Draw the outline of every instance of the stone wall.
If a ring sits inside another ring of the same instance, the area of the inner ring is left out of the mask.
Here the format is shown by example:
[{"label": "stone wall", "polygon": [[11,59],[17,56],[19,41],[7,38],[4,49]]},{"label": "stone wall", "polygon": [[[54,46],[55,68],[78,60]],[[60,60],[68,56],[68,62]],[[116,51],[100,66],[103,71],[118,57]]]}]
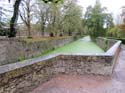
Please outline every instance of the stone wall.
[{"label": "stone wall", "polygon": [[96,44],[102,48],[102,49],[106,51],[112,47],[117,41],[118,40],[108,39],[100,37],[99,36],[96,40]]},{"label": "stone wall", "polygon": [[36,87],[41,83],[46,82],[44,81],[50,80],[48,79],[53,77],[51,76],[55,76],[54,75],[52,71],[53,70],[52,67],[53,63],[48,60],[49,61],[43,61],[38,63],[32,64],[32,65],[20,68],[4,73],[0,75],[0,93],[28,93],[27,91],[31,90]]},{"label": "stone wall", "polygon": [[61,38],[49,40],[34,42],[28,43],[23,40],[17,39],[11,39],[3,38],[5,39],[0,39],[0,65],[3,65],[16,62],[21,60],[24,59],[30,58],[41,54],[48,51],[60,46],[61,46],[70,42],[74,40],[73,39],[72,37],[64,37],[66,38]]},{"label": "stone wall", "polygon": [[93,74],[110,75],[112,71],[112,61],[111,63],[112,57],[110,56],[92,56],[74,55],[64,54],[66,55],[62,55],[58,54],[60,55],[50,55],[49,57],[38,59],[40,60],[35,59],[17,63],[6,65],[5,65],[2,67],[0,67],[0,88],[0,93],[26,93],[36,87],[41,83],[42,83],[59,74],[69,74],[73,75],[75,74],[82,75],[86,73],[91,74],[89,73]]},{"label": "stone wall", "polygon": [[106,75],[111,75],[112,73],[112,64],[113,64],[111,60],[114,58],[111,56],[107,56],[101,55],[103,56],[87,55],[83,56],[83,55],[63,55],[58,57],[58,61],[55,62],[57,62],[54,66],[56,72],[57,70],[57,73],[73,74],[79,75],[90,74]]},{"label": "stone wall", "polygon": [[112,49],[106,52],[107,53],[95,54],[58,54],[45,56],[27,60],[24,61],[11,64],[0,66],[0,93],[27,93],[31,90],[38,86],[40,84],[46,81],[59,74],[69,74],[73,75],[75,74],[79,75],[90,74],[109,75],[111,75],[116,64],[117,57],[119,53],[120,49],[121,42],[119,41],[116,42],[110,49]]}]

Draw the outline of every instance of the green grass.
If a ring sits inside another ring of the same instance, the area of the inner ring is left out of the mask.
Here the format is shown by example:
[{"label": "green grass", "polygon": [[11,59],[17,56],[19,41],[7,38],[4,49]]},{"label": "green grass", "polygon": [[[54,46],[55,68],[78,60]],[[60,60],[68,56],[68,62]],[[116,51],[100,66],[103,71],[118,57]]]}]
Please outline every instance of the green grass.
[{"label": "green grass", "polygon": [[78,40],[74,42],[73,42],[62,47],[56,49],[45,54],[61,53],[104,53],[104,50],[102,49],[93,42],[90,41]]}]

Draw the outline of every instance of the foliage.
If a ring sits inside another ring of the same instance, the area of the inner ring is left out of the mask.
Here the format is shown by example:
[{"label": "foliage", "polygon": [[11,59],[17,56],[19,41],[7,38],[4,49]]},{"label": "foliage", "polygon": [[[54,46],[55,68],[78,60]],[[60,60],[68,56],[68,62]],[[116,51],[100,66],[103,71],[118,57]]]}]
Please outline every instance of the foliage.
[{"label": "foliage", "polygon": [[120,16],[121,16],[122,21],[120,25],[119,26],[119,27],[122,32],[120,33],[125,33],[125,6],[122,7],[122,12]]},{"label": "foliage", "polygon": [[64,1],[64,3],[57,3],[59,4],[52,3],[44,4],[43,2],[39,1],[40,2],[38,6],[39,6],[39,9],[36,11],[37,17],[39,20],[38,22],[41,24],[41,31],[43,36],[46,31],[50,33],[50,35],[52,34],[56,36],[59,35],[61,36],[65,34],[66,35],[72,35],[72,33],[81,33],[82,29],[82,20],[81,22],[82,16],[82,10],[80,6],[78,5],[77,4],[76,0],[66,0],[68,1]]},{"label": "foliage", "polygon": [[113,37],[117,38],[120,37],[120,31],[118,27],[119,26],[116,26],[112,27],[108,30],[106,34],[107,34],[108,37]]},{"label": "foliage", "polygon": [[64,9],[63,18],[63,23],[62,21],[63,27],[63,31],[64,31],[70,35],[72,35],[72,33],[77,33],[81,34],[82,29],[83,31],[82,24],[82,8],[78,5],[76,4],[76,0],[71,0],[67,1],[66,5],[64,7],[65,11]]},{"label": "foliage", "polygon": [[123,32],[125,32],[125,24],[120,24],[119,27],[119,29]]},{"label": "foliage", "polygon": [[62,2],[64,0],[41,0],[45,3],[47,3],[52,2],[57,4],[58,3],[61,1]]},{"label": "foliage", "polygon": [[[14,4],[14,10],[13,15],[10,22],[10,28],[9,37],[15,37],[16,35],[16,31],[15,27],[17,23],[18,17],[19,7],[22,0],[16,0]],[[43,0],[45,3],[52,2],[56,4],[60,1],[63,1],[61,0]],[[10,2],[12,0],[7,0]]]},{"label": "foliage", "polygon": [[2,28],[1,30],[0,28],[0,36],[7,36],[9,32],[9,30],[7,29]]},{"label": "foliage", "polygon": [[38,29],[41,31],[41,35],[44,36],[45,35],[45,31],[47,23],[47,21],[49,17],[49,9],[50,9],[49,5],[44,3],[43,1],[39,0],[38,0],[37,5],[36,9],[37,8],[36,10],[35,8],[35,12],[34,10],[36,18],[38,19],[37,24],[37,26],[38,24],[40,28]]},{"label": "foliage", "polygon": [[105,36],[106,32],[104,27],[109,28],[112,24],[113,26],[113,19],[111,15],[112,14],[106,13],[107,8],[106,10],[106,7],[102,7],[99,1],[100,0],[97,0],[95,5],[94,6],[94,7],[91,6],[87,7],[87,10],[85,14],[84,23],[83,23],[87,31],[87,33],[94,37],[103,36]]},{"label": "foliage", "polygon": [[120,15],[122,19],[122,23],[125,24],[125,6],[122,6],[122,11],[121,15]]},{"label": "foliage", "polygon": [[117,39],[122,41],[122,44],[125,44],[125,38],[119,38]]},{"label": "foliage", "polygon": [[[35,11],[35,19],[39,20],[35,23],[39,25],[35,28],[40,27],[42,37],[43,36],[45,36],[45,33],[49,33],[51,36],[55,36],[70,35],[68,36],[74,35],[89,34],[94,37],[100,36],[104,36],[107,34],[111,35],[112,32],[114,32],[115,28],[113,28],[114,24],[113,23],[113,19],[111,14],[106,11],[107,9],[104,7],[102,7],[99,1],[100,0],[97,0],[95,5],[93,6],[95,7],[90,6],[88,7],[84,17],[84,19],[83,20],[82,9],[77,3],[77,0],[38,0],[38,4],[37,2],[35,7],[29,4],[31,3],[26,3],[31,7],[25,8],[26,6],[23,4],[22,9],[26,10],[20,13],[23,13],[20,15],[22,19],[27,26],[29,33],[29,38],[31,35],[30,28],[32,24],[30,26],[30,24],[33,19],[32,20],[32,15],[31,13],[32,7],[35,8],[33,12]],[[10,35],[8,36],[12,37],[16,35],[15,28],[18,16],[18,9],[21,2],[23,3],[25,1],[26,2],[30,1],[32,0],[15,0],[14,9],[14,14],[12,18],[11,17],[10,28],[11,28]],[[27,9],[29,11],[26,11]],[[84,27],[84,31],[83,29]]]},{"label": "foliage", "polygon": [[7,36],[9,32],[9,28],[8,25],[7,27],[8,23],[7,13],[8,13],[12,12],[7,9],[3,7],[0,7],[0,36]]}]

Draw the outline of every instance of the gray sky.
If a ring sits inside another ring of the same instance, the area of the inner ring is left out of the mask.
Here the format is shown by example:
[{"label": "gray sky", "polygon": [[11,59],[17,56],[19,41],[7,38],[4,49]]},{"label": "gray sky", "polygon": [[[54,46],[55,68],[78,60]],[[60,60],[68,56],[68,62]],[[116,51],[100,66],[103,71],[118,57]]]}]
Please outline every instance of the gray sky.
[{"label": "gray sky", "polygon": [[[110,12],[111,12],[116,15],[118,13],[119,13],[121,6],[124,6],[125,4],[125,0],[100,0],[100,1],[102,5],[103,6],[107,7],[109,11]],[[78,0],[79,4],[83,7],[83,11],[85,11],[87,6],[92,5],[94,5],[96,0]],[[10,3],[8,3],[8,0],[0,0],[0,6],[2,6],[6,7],[10,5]],[[12,1],[13,1],[14,0],[12,0]]]},{"label": "gray sky", "polygon": [[[103,6],[107,7],[109,12],[113,14],[114,18],[118,18],[117,17],[120,13],[121,9],[120,8],[125,5],[125,0],[100,0],[100,1],[102,5]],[[87,6],[92,5],[94,5],[96,0],[78,0],[79,6],[80,4],[83,8],[83,12],[85,12]],[[12,7],[12,4],[8,3],[8,0],[0,0],[0,6],[8,7]]]},{"label": "gray sky", "polygon": [[[102,5],[103,6],[107,7],[109,11],[110,12],[114,14],[115,15],[117,15],[120,11],[121,6],[125,6],[125,0],[100,0],[100,1]],[[85,8],[82,9],[85,9],[82,11],[86,11],[85,10],[86,7],[90,5],[94,5],[96,0],[78,0],[80,5]]]},{"label": "gray sky", "polygon": [[[118,14],[116,13],[120,10],[121,6],[125,5],[125,0],[100,0],[100,1],[102,5],[103,6],[107,7],[109,11],[115,14]],[[96,0],[78,0],[79,4],[83,7],[84,7],[84,10],[85,12],[85,8],[90,5],[94,5]],[[8,3],[8,0],[0,0],[0,6],[3,5],[1,6],[6,6],[6,7],[10,5],[10,3]],[[12,0],[12,1],[13,1],[14,0]]]}]

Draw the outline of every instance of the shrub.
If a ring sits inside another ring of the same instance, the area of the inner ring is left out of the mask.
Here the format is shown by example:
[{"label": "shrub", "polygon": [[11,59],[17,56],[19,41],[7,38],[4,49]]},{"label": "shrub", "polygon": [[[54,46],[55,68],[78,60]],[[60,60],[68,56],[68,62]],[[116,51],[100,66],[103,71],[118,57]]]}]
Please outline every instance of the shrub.
[{"label": "shrub", "polygon": [[9,28],[4,28],[0,29],[0,36],[8,36],[9,30]]},{"label": "shrub", "polygon": [[120,38],[116,40],[121,40],[123,45],[124,43],[125,45],[125,38]]}]

